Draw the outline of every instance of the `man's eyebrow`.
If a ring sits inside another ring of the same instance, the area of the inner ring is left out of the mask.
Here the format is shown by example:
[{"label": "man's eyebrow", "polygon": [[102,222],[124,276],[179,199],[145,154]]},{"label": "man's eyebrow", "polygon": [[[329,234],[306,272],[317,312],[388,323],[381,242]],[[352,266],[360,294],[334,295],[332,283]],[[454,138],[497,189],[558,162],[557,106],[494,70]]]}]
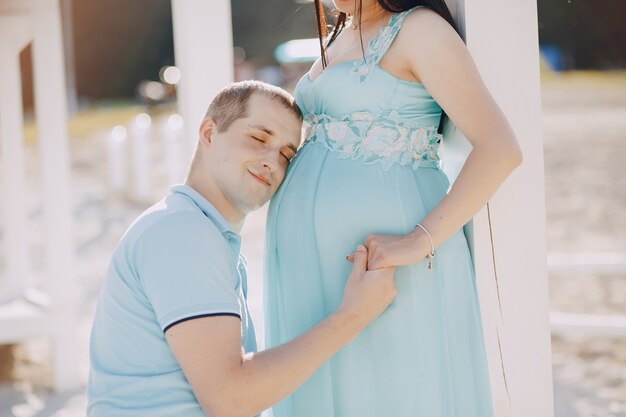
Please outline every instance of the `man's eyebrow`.
[{"label": "man's eyebrow", "polygon": [[271,136],[275,135],[273,134],[275,133],[271,130],[261,125],[250,125],[249,127],[261,130],[267,134]]}]

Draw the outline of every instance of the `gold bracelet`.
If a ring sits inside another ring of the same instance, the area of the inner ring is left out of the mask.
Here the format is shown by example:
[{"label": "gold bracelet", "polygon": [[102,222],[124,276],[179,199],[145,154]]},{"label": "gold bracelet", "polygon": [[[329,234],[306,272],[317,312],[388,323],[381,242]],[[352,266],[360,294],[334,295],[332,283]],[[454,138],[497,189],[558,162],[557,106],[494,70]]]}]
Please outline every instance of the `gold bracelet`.
[{"label": "gold bracelet", "polygon": [[416,228],[420,228],[424,231],[428,238],[430,243],[430,253],[426,255],[429,261],[428,265],[428,269],[432,270],[433,266],[432,261],[435,255],[434,246],[432,238],[430,234],[426,228],[422,225],[419,223],[414,227]]}]

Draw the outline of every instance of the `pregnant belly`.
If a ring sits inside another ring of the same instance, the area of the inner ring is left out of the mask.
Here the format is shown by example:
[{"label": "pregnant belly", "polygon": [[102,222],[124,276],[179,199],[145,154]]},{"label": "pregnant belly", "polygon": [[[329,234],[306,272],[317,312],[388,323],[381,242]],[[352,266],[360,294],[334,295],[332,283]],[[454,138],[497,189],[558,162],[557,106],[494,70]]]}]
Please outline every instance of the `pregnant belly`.
[{"label": "pregnant belly", "polygon": [[[344,258],[370,233],[393,234],[405,234],[411,231],[444,196],[448,187],[448,180],[443,172],[435,168],[420,168],[415,170],[408,167],[394,166],[384,171],[379,164],[365,164],[359,161],[340,158],[322,146],[312,145],[301,155],[290,171],[270,210],[270,222],[276,229],[276,254],[281,265],[292,264],[294,269],[288,272],[288,287],[317,290],[325,307],[323,313],[328,315],[340,302],[345,280],[352,267]],[[314,280],[318,284],[311,284],[308,280]]]}]

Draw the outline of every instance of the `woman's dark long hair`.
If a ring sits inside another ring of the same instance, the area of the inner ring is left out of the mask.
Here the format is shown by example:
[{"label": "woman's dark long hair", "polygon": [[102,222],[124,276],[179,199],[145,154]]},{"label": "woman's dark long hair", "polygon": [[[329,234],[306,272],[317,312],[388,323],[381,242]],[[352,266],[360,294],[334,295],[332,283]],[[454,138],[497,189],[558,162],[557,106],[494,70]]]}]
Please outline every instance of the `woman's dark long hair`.
[{"label": "woman's dark long hair", "polygon": [[[321,54],[322,68],[325,69],[328,65],[327,49],[335,40],[339,34],[345,27],[347,19],[347,13],[339,12],[334,26],[329,35],[325,14],[321,0],[314,0],[317,28],[319,42]],[[444,0],[377,0],[379,5],[388,12],[395,13],[399,13],[420,6],[428,7],[437,13],[451,25],[457,33],[459,32],[456,24]],[[357,12],[359,16],[359,33],[361,30],[361,20],[362,0],[359,0]],[[443,123],[446,117],[445,112],[442,112],[438,132],[442,133]],[[361,35],[361,49],[364,55],[363,39]]]}]

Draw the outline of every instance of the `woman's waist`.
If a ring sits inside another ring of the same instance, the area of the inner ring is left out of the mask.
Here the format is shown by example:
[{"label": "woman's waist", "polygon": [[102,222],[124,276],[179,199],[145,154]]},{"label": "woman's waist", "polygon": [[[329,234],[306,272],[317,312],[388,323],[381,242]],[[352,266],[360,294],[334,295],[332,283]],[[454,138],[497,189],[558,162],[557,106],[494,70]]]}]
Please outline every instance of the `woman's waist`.
[{"label": "woman's waist", "polygon": [[414,169],[425,167],[440,168],[440,162],[438,152],[441,137],[435,126],[424,126],[417,122],[399,117],[393,114],[383,116],[365,112],[357,112],[340,118],[335,118],[325,115],[308,115],[305,119],[305,144],[314,143],[320,143],[330,150],[337,153],[340,158],[347,158],[360,161],[364,163],[380,163],[385,171],[395,165],[408,166]]}]

